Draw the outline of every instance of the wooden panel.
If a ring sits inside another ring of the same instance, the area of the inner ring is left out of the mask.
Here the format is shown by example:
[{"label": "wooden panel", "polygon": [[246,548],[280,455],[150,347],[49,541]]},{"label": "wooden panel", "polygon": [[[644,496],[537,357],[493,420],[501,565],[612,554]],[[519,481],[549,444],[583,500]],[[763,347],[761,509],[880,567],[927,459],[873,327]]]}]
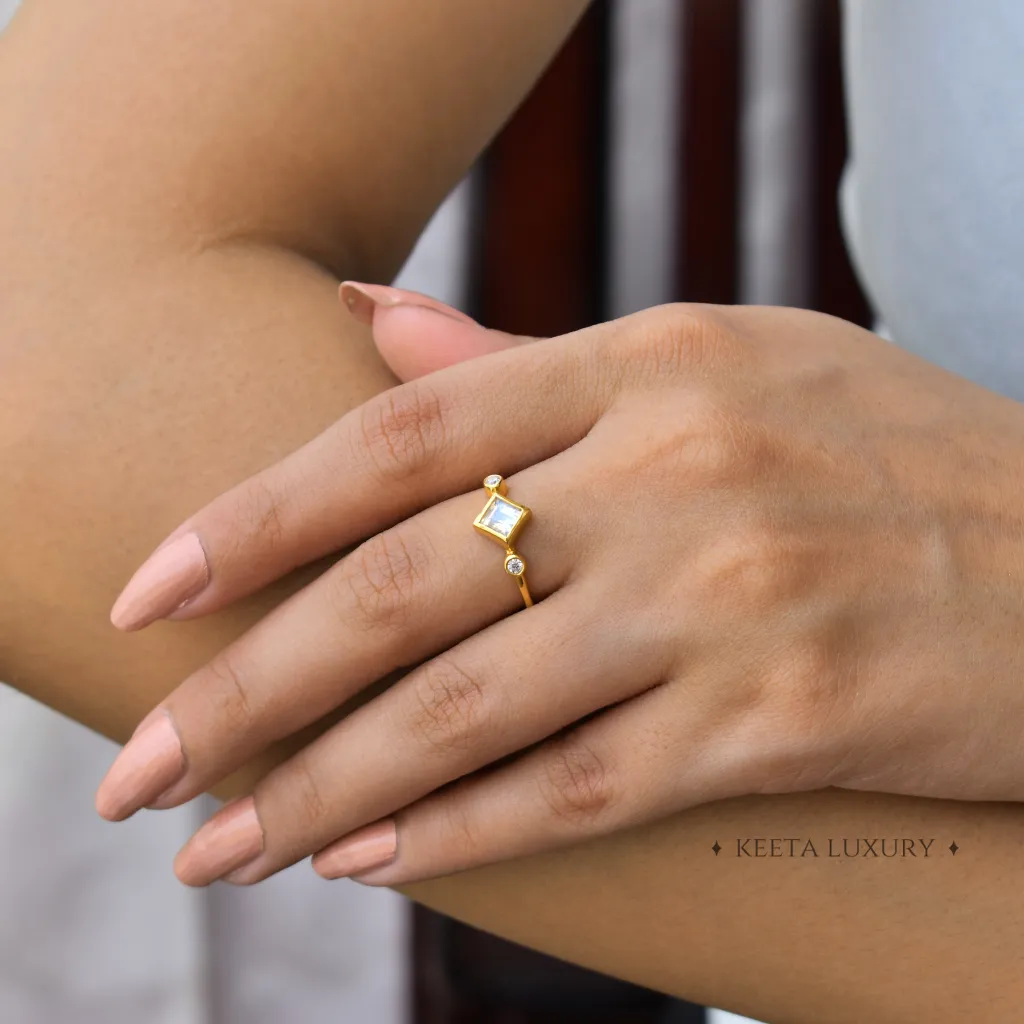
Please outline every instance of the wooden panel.
[{"label": "wooden panel", "polygon": [[489,149],[483,163],[478,269],[471,305],[474,315],[489,326],[523,334],[553,335],[577,329],[603,319],[602,291],[605,194],[605,149],[607,101],[608,4],[599,2],[588,11],[547,73]]},{"label": "wooden panel", "polygon": [[681,111],[683,198],[680,209],[677,298],[687,301],[726,303],[737,301],[738,285],[739,109],[740,105],[742,17],[745,9],[740,0],[687,0],[683,22],[683,49],[681,85],[683,92]]}]

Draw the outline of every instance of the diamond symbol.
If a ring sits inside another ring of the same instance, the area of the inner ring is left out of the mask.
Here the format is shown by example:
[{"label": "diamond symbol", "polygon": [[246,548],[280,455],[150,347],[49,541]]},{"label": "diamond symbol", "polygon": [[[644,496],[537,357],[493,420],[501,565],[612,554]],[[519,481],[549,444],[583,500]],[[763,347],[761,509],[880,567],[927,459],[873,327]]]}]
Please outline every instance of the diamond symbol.
[{"label": "diamond symbol", "polygon": [[491,474],[484,479],[483,483],[486,488],[496,488],[501,483],[502,479],[501,474]]},{"label": "diamond symbol", "polygon": [[949,848],[955,857],[957,851],[960,847],[956,844],[954,839]]},{"label": "diamond symbol", "polygon": [[519,556],[510,556],[505,563],[505,568],[506,572],[513,576],[521,576],[525,570],[525,563]]},{"label": "diamond symbol", "polygon": [[496,494],[490,501],[481,514],[478,520],[479,525],[496,535],[506,541],[518,524],[524,513],[522,508]]},{"label": "diamond symbol", "polygon": [[717,856],[722,848],[719,844],[717,840],[716,841],[712,848],[716,856]]}]

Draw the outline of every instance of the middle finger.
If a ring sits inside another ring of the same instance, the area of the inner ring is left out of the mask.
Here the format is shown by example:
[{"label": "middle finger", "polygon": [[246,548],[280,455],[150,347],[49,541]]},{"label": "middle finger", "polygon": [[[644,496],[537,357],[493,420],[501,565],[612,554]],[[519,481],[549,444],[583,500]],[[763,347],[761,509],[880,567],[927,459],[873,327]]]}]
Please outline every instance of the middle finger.
[{"label": "middle finger", "polygon": [[[483,489],[442,502],[366,542],[278,608],[188,678],[144,722],[113,765],[96,798],[103,816],[120,820],[145,805],[165,810],[200,794],[272,743],[317,721],[393,670],[420,662],[504,616],[522,604],[516,585],[503,569],[503,548],[474,531],[471,523],[488,498]],[[536,510],[517,543],[527,561],[531,587],[538,598],[557,590],[573,569],[580,536],[572,502],[565,502],[565,476],[558,456],[515,475],[509,482],[509,497]]]},{"label": "middle finger", "polygon": [[498,622],[417,669],[271,772],[257,787],[253,796],[224,810],[198,832],[175,861],[179,879],[191,885],[205,885],[237,867],[228,880],[241,884],[256,882],[360,826],[394,812],[442,786],[538,742],[588,714],[618,702],[660,681],[657,647],[635,631],[617,633],[607,612],[595,614],[593,588],[581,580],[571,582],[531,612]]}]

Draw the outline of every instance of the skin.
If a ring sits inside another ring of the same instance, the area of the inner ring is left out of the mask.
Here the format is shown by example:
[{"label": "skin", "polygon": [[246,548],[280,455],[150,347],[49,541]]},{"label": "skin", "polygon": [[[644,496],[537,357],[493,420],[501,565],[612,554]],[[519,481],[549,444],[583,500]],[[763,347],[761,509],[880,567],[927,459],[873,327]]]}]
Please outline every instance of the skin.
[{"label": "skin", "polygon": [[[205,560],[204,587],[174,617],[200,617],[319,555],[371,538],[180,685],[160,707],[176,728],[177,743],[147,760],[150,738],[140,733],[111,774],[136,781],[134,800],[111,816],[189,800],[272,741],[290,735],[401,665],[420,666],[269,775],[249,801],[224,809],[184,849],[176,869],[186,883],[256,882],[359,827],[389,816],[320,854],[313,866],[329,877],[352,873],[375,884],[406,883],[605,834],[721,797],[836,787],[960,799],[1024,798],[1019,743],[1024,521],[1019,481],[1024,470],[1024,409],[838,319],[798,310],[675,305],[657,308],[560,338],[519,345],[418,379],[354,410],[292,456],[214,501],[175,530]],[[539,605],[513,617],[519,594],[464,529],[488,500],[473,483],[480,466],[509,468],[508,494],[540,512],[513,541],[528,561]],[[393,341],[486,333],[422,305],[385,304],[370,313],[374,330]],[[530,381],[513,405],[503,404],[509,381]],[[238,844],[242,812],[259,853]],[[473,773],[528,747],[529,753],[482,775]],[[173,779],[158,771],[169,753]]]},{"label": "skin", "polygon": [[[319,571],[320,565],[198,622],[161,623],[127,638],[109,626],[108,611],[121,586],[159,540],[196,509],[312,438],[354,405],[394,383],[367,336],[337,311],[338,275],[386,279],[429,209],[536,72],[565,24],[523,43],[517,73],[473,94],[503,96],[477,118],[426,101],[414,73],[423,55],[394,26],[434,31],[458,53],[446,19],[472,18],[477,4],[388,5],[375,27],[403,74],[383,75],[362,35],[348,62],[327,59],[348,36],[340,22],[312,61],[309,47],[281,46],[303,28],[303,44],[322,36],[326,6],[247,32],[236,14],[230,61],[208,62],[224,37],[208,4],[84,5],[36,0],[0,41],[0,287],[4,288],[0,324],[0,451],[4,488],[0,511],[0,677],[106,734],[124,740],[150,707]],[[587,844],[407,887],[409,895],[479,926],[618,976],[774,1021],[1007,1020],[1021,1000],[1019,853],[1024,823],[1015,807],[833,791],[721,801]],[[930,837],[937,852],[955,840],[960,852],[891,859],[734,858],[736,839],[754,836],[811,836],[823,854],[829,837]],[[420,194],[416,140],[381,126],[415,122],[440,108],[435,124],[476,124],[438,150],[459,152]],[[254,162],[245,144],[269,103],[268,127],[292,124],[307,171],[319,169],[314,187],[269,158]],[[335,202],[358,223],[364,197],[376,196],[375,231],[346,226],[336,256],[321,214]],[[222,795],[242,794],[283,752],[279,749],[226,781]],[[496,4],[495,52],[515,52],[512,8]],[[375,117],[356,102],[372,83],[399,114]],[[487,82],[495,53],[476,57],[482,24],[465,59]],[[244,72],[273,58],[282,74],[272,83]],[[310,109],[309,87],[331,71],[340,76]],[[376,172],[397,146],[395,178]],[[370,20],[385,4],[348,5]],[[324,153],[341,135],[348,155]],[[326,132],[341,110],[347,132]],[[414,206],[393,214],[390,199]]]}]

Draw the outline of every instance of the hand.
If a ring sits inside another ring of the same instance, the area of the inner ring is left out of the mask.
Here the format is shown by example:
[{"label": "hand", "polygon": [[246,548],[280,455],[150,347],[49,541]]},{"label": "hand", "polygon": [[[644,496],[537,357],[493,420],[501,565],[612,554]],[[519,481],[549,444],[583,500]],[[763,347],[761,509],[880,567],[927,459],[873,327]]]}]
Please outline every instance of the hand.
[{"label": "hand", "polygon": [[[1018,800],[1024,795],[1022,655],[1024,419],[1017,404],[955,377],[848,323],[796,309],[665,306],[569,335],[523,346],[384,289],[376,310],[355,303],[396,370],[420,342],[447,340],[441,362],[489,349],[491,353],[404,384],[349,414],[292,456],[223,495],[180,526],[134,577],[114,610],[121,627],[204,615],[331,551],[364,542],[179,686],[143,723],[102,784],[96,804],[105,817],[122,818],[142,806],[172,807],[205,790],[268,744],[304,728],[396,668],[419,666],[319,737],[205,825],[180,853],[175,869],[188,884],[257,881],[312,852],[319,873],[390,886],[616,831],[703,802],[736,795],[837,787],[971,800]],[[527,609],[502,567],[502,551],[470,528],[486,497],[479,480],[492,471],[507,475],[509,496],[534,510],[518,541],[537,605]]]}]

